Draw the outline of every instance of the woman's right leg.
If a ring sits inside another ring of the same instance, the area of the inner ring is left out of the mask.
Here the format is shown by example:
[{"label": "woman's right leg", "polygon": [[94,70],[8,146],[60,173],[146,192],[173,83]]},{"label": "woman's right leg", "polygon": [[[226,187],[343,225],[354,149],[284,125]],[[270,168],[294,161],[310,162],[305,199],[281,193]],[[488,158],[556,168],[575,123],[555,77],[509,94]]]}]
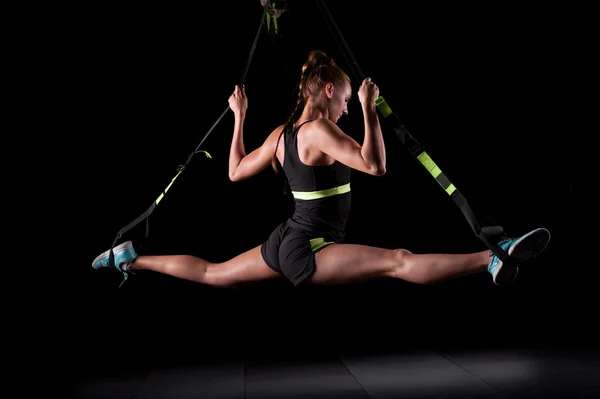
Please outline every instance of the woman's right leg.
[{"label": "woman's right leg", "polygon": [[144,269],[170,275],[175,277],[213,286],[224,287],[232,286],[240,283],[256,281],[281,277],[281,275],[267,266],[261,255],[260,245],[227,261],[220,263],[212,263],[198,257],[185,255],[140,256],[134,262],[129,264],[127,270],[137,270]]},{"label": "woman's right leg", "polygon": [[[189,255],[170,255],[138,256],[132,261],[125,263],[122,267],[125,272],[133,270],[149,270],[179,278],[218,287],[229,287],[242,283],[277,278],[282,276],[267,266],[261,254],[260,245],[227,261],[220,263],[213,263],[198,257]],[[103,257],[103,253],[93,264],[103,262],[102,267],[108,264],[107,257]]]}]

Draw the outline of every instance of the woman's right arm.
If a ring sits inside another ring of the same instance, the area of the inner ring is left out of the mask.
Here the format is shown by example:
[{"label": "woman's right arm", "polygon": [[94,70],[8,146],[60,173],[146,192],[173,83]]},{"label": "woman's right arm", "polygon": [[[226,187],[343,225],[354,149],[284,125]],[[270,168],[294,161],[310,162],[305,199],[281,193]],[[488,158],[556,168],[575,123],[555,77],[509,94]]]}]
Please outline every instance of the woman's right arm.
[{"label": "woman's right arm", "polygon": [[283,125],[273,130],[260,147],[247,154],[244,144],[244,123],[248,104],[245,90],[236,85],[234,92],[229,99],[229,103],[235,118],[233,135],[230,149],[229,162],[229,177],[231,181],[241,181],[259,173],[271,164],[272,158],[275,152],[279,136],[283,128]]}]

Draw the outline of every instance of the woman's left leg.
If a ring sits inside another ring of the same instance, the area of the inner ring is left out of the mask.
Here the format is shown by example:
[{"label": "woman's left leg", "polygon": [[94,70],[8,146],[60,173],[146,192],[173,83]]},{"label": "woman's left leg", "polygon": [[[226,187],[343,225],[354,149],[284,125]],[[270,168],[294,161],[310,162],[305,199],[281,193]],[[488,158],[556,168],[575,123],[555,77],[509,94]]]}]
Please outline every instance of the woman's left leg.
[{"label": "woman's left leg", "polygon": [[494,282],[499,285],[511,284],[516,278],[520,262],[536,256],[544,250],[550,241],[550,234],[547,229],[537,228],[522,236],[504,240],[497,244],[519,263],[509,262],[505,264],[488,250],[466,254],[415,254],[403,249],[393,250],[361,245],[345,244],[332,244],[323,248],[315,254],[315,271],[308,282],[320,284],[335,284],[382,277],[394,277],[420,284],[430,284],[457,277],[488,271],[492,274]]},{"label": "woman's left leg", "polygon": [[387,249],[369,246],[352,244],[330,244],[315,254],[315,271],[307,281],[314,284],[342,284],[386,277],[400,278],[410,282],[421,284],[430,284],[453,278],[486,271],[490,261],[489,251],[484,251],[467,254],[414,254],[404,249]]}]

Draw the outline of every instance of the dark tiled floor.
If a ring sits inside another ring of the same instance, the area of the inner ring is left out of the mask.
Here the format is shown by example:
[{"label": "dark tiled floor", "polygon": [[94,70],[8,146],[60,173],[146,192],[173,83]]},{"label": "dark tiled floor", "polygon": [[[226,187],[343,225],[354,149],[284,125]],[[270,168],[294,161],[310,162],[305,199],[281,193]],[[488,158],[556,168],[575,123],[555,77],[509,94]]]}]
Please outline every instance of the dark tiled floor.
[{"label": "dark tiled floor", "polygon": [[386,354],[336,356],[318,358],[283,356],[279,359],[250,359],[211,364],[156,368],[151,370],[107,373],[101,375],[90,373],[71,385],[69,398],[231,398],[263,399],[280,398],[346,398],[350,399],[431,398],[600,398],[600,352],[596,349],[590,350],[496,349],[463,351],[453,350],[431,350],[405,351]]}]

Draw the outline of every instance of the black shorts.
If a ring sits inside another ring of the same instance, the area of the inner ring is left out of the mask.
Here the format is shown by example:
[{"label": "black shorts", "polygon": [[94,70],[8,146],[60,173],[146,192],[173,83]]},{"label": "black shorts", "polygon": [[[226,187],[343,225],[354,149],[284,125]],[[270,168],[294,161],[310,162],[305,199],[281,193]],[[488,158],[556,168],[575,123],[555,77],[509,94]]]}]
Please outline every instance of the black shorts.
[{"label": "black shorts", "polygon": [[310,232],[302,229],[291,227],[286,220],[275,228],[269,237],[261,246],[261,254],[266,263],[270,268],[283,275],[296,286],[314,273],[315,267],[315,253],[327,245],[335,243],[330,235]]}]

